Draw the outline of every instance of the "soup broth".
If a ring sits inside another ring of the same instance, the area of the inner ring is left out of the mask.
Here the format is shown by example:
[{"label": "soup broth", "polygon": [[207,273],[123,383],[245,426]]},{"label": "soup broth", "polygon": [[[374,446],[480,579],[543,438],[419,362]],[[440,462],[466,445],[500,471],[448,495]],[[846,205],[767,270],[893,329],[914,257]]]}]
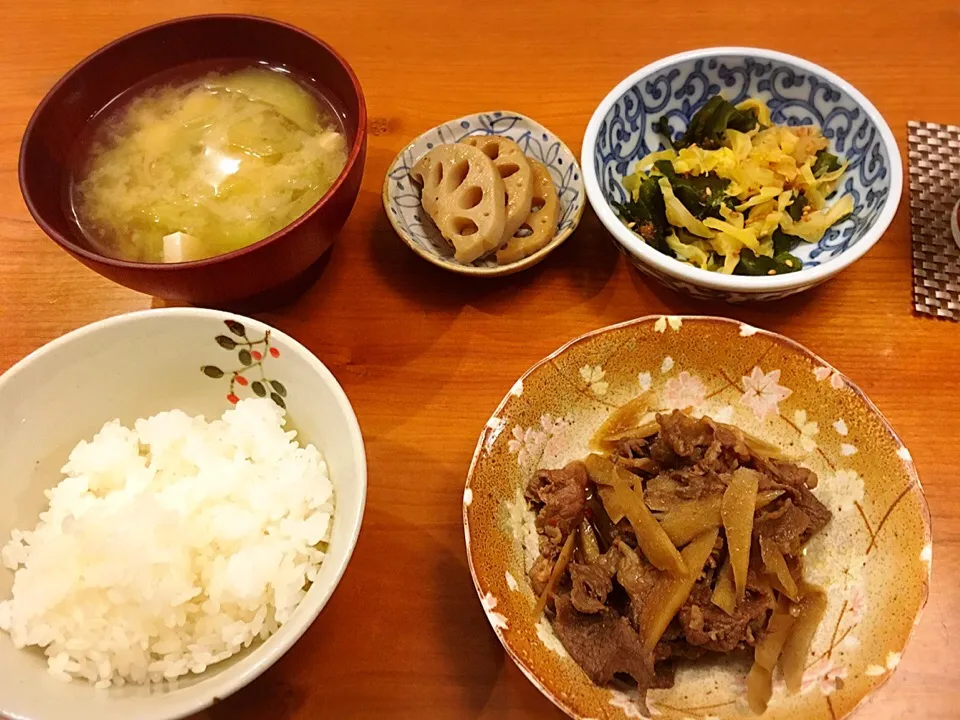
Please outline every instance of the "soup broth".
[{"label": "soup broth", "polygon": [[260,65],[194,68],[188,73],[145,85],[117,98],[93,119],[85,137],[79,141],[68,189],[68,200],[82,233],[100,253],[126,260],[148,262],[185,262],[233,251],[261,240],[298,219],[328,191],[346,164],[348,150],[341,120],[334,108],[316,88],[281,68]]}]

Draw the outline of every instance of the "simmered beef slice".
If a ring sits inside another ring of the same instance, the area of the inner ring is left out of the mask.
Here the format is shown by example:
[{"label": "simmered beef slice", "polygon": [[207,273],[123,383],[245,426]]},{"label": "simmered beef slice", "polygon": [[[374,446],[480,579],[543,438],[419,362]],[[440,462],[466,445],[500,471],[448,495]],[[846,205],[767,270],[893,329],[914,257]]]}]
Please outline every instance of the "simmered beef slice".
[{"label": "simmered beef slice", "polygon": [[760,511],[754,522],[754,537],[758,539],[763,537],[774,542],[784,556],[794,556],[798,555],[802,547],[803,540],[810,528],[810,520],[804,512],[793,504],[792,500],[788,499],[777,505],[776,509]]},{"label": "simmered beef slice", "polygon": [[661,468],[674,468],[694,463],[700,463],[702,468],[718,472],[730,472],[741,464],[749,463],[753,455],[745,443],[743,434],[735,428],[716,424],[710,418],[695,419],[677,410],[669,415],[657,415],[661,430],[650,446],[650,455]]},{"label": "simmered beef slice", "polygon": [[774,541],[785,556],[799,555],[805,543],[822,529],[830,521],[831,513],[807,488],[803,488],[794,496],[799,502],[789,498],[765,508],[758,513],[753,525],[754,536],[758,538],[762,536]]},{"label": "simmered beef slice", "polygon": [[789,486],[797,489],[804,488],[815,488],[818,483],[818,477],[812,470],[787,462],[775,460],[771,460],[769,463],[771,473],[782,483]]},{"label": "simmered beef slice", "polygon": [[555,559],[567,535],[579,525],[583,516],[586,500],[586,489],[589,478],[584,464],[578,460],[559,470],[540,470],[527,487],[526,497],[537,510],[536,526],[540,535],[540,549],[542,555]]},{"label": "simmered beef slice", "polygon": [[573,659],[597,685],[603,686],[613,680],[615,674],[622,673],[633,677],[639,688],[645,689],[656,685],[653,654],[643,649],[637,632],[626,619],[609,610],[594,614],[578,613],[569,596],[563,595],[556,598],[556,616],[552,624],[555,633]]},{"label": "simmered beef slice", "polygon": [[643,557],[639,555],[625,543],[620,541],[616,547],[620,554],[616,575],[617,582],[625,591],[629,599],[628,611],[634,626],[639,626],[639,615],[651,592],[656,585],[660,577],[660,573]]},{"label": "simmered beef slice", "polygon": [[689,644],[686,640],[684,630],[677,617],[669,625],[655,648],[654,657],[659,677],[663,675],[661,668],[668,666],[663,662],[672,659],[685,659],[696,660],[708,652],[706,649]]},{"label": "simmered beef slice", "polygon": [[[805,543],[828,523],[832,516],[830,511],[808,488],[816,487],[818,480],[816,474],[806,468],[776,461],[758,461],[758,468],[761,472],[759,490],[781,490],[784,494],[780,499],[758,514],[755,525],[781,512],[788,502],[806,517],[807,525],[799,533],[800,545]],[[796,525],[800,524],[799,518],[795,516],[786,520]],[[782,551],[788,555],[787,550],[782,547]]]},{"label": "simmered beef slice", "polygon": [[729,474],[722,475],[701,466],[692,466],[687,468],[663,470],[644,484],[644,499],[649,508],[656,511],[670,510],[678,504],[691,500],[695,500],[714,495],[722,495],[729,482]]},{"label": "simmered beef slice", "polygon": [[613,589],[613,578],[616,572],[621,556],[619,551],[614,547],[594,562],[589,564],[571,563],[569,570],[572,586],[570,597],[573,604],[577,610],[583,613],[599,613],[605,610],[607,597]]},{"label": "simmered beef slice", "polygon": [[754,647],[759,640],[766,625],[768,615],[777,603],[770,588],[748,582],[744,600],[737,605],[734,615],[729,615],[710,601],[712,591],[709,584],[701,581],[696,584],[687,601],[682,607],[677,617],[687,642],[706,651],[729,652],[739,647]]},{"label": "simmered beef slice", "polygon": [[557,559],[560,553],[565,537],[557,527],[548,525],[543,527],[538,527],[539,543],[539,549],[542,557],[550,561]]},{"label": "simmered beef slice", "polygon": [[671,415],[661,414],[657,415],[657,421],[661,429],[656,438],[650,445],[650,455],[662,467],[668,468],[675,467],[699,460],[702,455],[702,449],[713,441],[713,429],[706,423],[675,410]]},{"label": "simmered beef slice", "polygon": [[565,535],[579,523],[586,500],[586,489],[589,479],[586,467],[582,461],[573,461],[561,469],[553,470],[540,469],[526,488],[526,498],[539,509],[538,520],[545,525],[558,526]]},{"label": "simmered beef slice", "polygon": [[[598,613],[612,608],[608,597],[615,587],[614,581],[624,590],[628,603],[623,607],[636,627],[639,620],[639,614],[652,590],[660,579],[661,573],[624,541],[618,540],[609,550],[592,564],[571,563],[570,568],[572,587],[570,598],[575,608],[580,612],[590,614]],[[618,607],[622,606],[622,601],[612,603]]]},{"label": "simmered beef slice", "polygon": [[713,467],[719,464],[725,470],[732,470],[734,465],[746,464],[754,455],[746,443],[743,433],[737,428],[722,424],[715,424],[708,419],[704,421],[710,423],[714,430],[714,441],[707,450],[704,456],[704,464]]},{"label": "simmered beef slice", "polygon": [[799,509],[803,511],[808,518],[810,525],[802,541],[805,542],[820,531],[828,523],[832,516],[831,511],[808,490],[805,488],[800,488],[797,496],[794,501]]}]

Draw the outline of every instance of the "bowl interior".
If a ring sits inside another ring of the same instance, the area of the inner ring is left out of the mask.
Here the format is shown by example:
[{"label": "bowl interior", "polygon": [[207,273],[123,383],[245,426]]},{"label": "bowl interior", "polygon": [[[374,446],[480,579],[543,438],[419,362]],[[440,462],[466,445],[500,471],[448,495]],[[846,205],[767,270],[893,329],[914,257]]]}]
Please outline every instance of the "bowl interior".
[{"label": "bowl interior", "polygon": [[[526,574],[538,552],[532,513],[527,511],[522,491],[538,468],[557,468],[588,453],[588,440],[613,409],[643,395],[652,412],[689,407],[778,445],[820,476],[816,494],[834,513],[829,525],[806,546],[806,578],[828,590],[828,610],[813,642],[801,694],[787,697],[780,682],[765,718],[772,720],[835,720],[846,715],[884,682],[897,664],[926,600],[932,552],[928,510],[910,456],[878,411],[855,386],[819,358],[785,338],[719,318],[644,318],[582,336],[532,368],[508,393],[482,433],[468,477],[464,498],[464,520],[468,555],[477,589],[490,621],[506,649],[534,684],[572,717],[614,720],[643,717],[634,695],[595,686],[563,649],[547,621],[532,614],[536,600]],[[744,683],[750,660],[682,664],[674,688],[649,692],[650,711],[666,720],[708,716],[726,720],[748,717]]]},{"label": "bowl interior", "polygon": [[[303,441],[313,443],[324,454],[335,489],[336,506],[329,552],[317,579],[291,619],[265,643],[197,675],[169,685],[96,690],[84,682],[63,683],[47,673],[45,659],[38,650],[17,650],[6,633],[0,633],[0,674],[4,679],[0,715],[35,720],[127,720],[164,720],[193,712],[230,693],[261,673],[301,635],[332,594],[353,549],[363,513],[366,481],[364,453],[359,428],[347,399],[331,374],[297,342],[253,320],[205,310],[179,309],[135,313],[99,323],[59,339],[16,366],[0,379],[0,404],[5,410],[0,419],[0,477],[4,478],[4,502],[0,504],[0,544],[7,544],[12,528],[33,529],[45,504],[44,492],[62,479],[59,471],[75,443],[90,438],[106,421],[117,418],[126,423],[175,407],[211,419],[228,410],[231,372],[243,368],[242,350],[262,352],[263,364],[247,370],[251,381],[263,373],[282,384],[289,416]],[[0,597],[8,598],[14,573],[0,566]],[[219,367],[226,375],[216,380],[200,371],[202,366]],[[240,397],[253,396],[250,385],[232,390]],[[241,325],[225,326],[225,319]]]},{"label": "bowl interior", "polygon": [[[419,254],[434,263],[461,272],[465,269],[475,270],[477,274],[503,274],[532,265],[554,249],[571,234],[580,220],[585,203],[584,183],[577,159],[560,139],[540,124],[518,113],[506,110],[469,115],[440,125],[418,137],[399,153],[388,170],[384,187],[384,205],[391,223],[407,244]],[[557,191],[560,207],[557,233],[550,243],[532,256],[504,266],[498,265],[493,257],[481,258],[467,267],[453,260],[453,250],[420,205],[421,187],[410,180],[409,171],[419,159],[437,145],[455,143],[472,135],[503,135],[517,142],[525,154],[543,163],[548,169]]]},{"label": "bowl interior", "polygon": [[627,199],[621,180],[631,172],[636,161],[648,153],[666,147],[652,125],[665,116],[675,137],[685,130],[696,111],[717,92],[734,104],[750,97],[760,98],[769,105],[773,123],[791,126],[816,124],[831,143],[831,150],[851,163],[833,200],[844,194],[853,195],[855,210],[849,218],[831,228],[817,244],[802,243],[795,251],[806,269],[830,262],[861,241],[878,218],[890,194],[894,163],[899,163],[899,157],[891,159],[881,130],[882,118],[852,94],[850,86],[837,84],[807,65],[801,66],[789,60],[738,53],[720,53],[706,57],[691,57],[664,64],[626,88],[605,114],[596,137],[594,161],[597,180],[607,202],[623,202]]},{"label": "bowl interior", "polygon": [[23,137],[20,162],[21,188],[29,208],[45,231],[57,241],[99,255],[82,234],[63,200],[74,143],[89,119],[120,94],[155,75],[183,65],[205,61],[241,60],[281,65],[318,84],[341,114],[350,146],[356,145],[364,112],[350,70],[327,45],[291,26],[251,16],[211,15],[171,21],[133,33],[95,52],[67,73],[40,104]]}]

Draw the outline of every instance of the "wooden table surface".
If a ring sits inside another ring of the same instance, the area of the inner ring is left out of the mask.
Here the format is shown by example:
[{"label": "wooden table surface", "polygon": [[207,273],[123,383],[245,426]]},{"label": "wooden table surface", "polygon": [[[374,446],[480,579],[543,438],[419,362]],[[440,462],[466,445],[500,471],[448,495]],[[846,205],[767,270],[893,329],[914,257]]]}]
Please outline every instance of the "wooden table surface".
[{"label": "wooden table surface", "polygon": [[473,281],[446,273],[413,255],[391,231],[379,199],[384,171],[405,142],[441,121],[479,110],[512,109],[540,120],[578,152],[586,124],[597,103],[619,80],[646,63],[684,49],[727,44],[770,46],[828,66],[864,92],[888,120],[904,155],[908,119],[960,124],[960,4],[957,0],[842,2],[823,0],[745,4],[544,1],[519,3],[345,0],[233,2],[62,0],[5,1],[0,26],[0,291],[0,370],[59,335],[101,318],[150,307],[156,301],[108,282],[71,259],[35,227],[20,197],[16,177],[18,145],[30,113],[58,77],[88,53],[124,33],[160,20],[201,12],[251,12],[292,22],[326,39],[350,60],[366,92],[371,132],[363,188],[320,281],[294,305],[261,317],[309,346],[340,380],[356,409],[367,443],[370,494],[356,554],[330,604],[298,644],[257,682],[197,717],[209,720],[304,720],[315,718],[561,718],[505,655],[484,617],[467,569],[460,515],[463,481],[477,437],[498,402],[526,367],[584,331],[638,316],[665,312],[726,315],[786,334],[823,356],[856,381],[888,417],[914,455],[933,514],[935,558],[931,600],[897,673],[858,718],[955,718],[960,710],[960,542],[960,381],[953,369],[960,346],[960,326],[911,314],[909,215],[906,194],[890,230],[863,260],[824,286],[783,302],[743,307],[694,301],[654,285],[627,265],[589,209],[577,233],[541,266],[508,279]]}]

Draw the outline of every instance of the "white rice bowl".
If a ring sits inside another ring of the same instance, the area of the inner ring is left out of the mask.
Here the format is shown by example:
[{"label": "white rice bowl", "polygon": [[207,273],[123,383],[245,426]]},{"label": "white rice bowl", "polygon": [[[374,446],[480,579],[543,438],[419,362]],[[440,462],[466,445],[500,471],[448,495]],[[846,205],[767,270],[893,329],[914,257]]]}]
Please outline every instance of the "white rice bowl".
[{"label": "white rice bowl", "polygon": [[42,646],[50,672],[63,680],[84,679],[100,687],[158,682],[203,671],[272,633],[291,616],[319,571],[332,528],[334,496],[325,461],[314,446],[299,447],[295,432],[283,430],[283,411],[269,399],[248,399],[212,422],[174,410],[136,421],[133,430],[109,421],[90,442],[82,441],[71,452],[61,483],[46,493],[50,505],[33,531],[15,530],[2,552],[3,563],[15,573],[11,598],[0,603],[0,629],[9,633],[16,647]]}]

